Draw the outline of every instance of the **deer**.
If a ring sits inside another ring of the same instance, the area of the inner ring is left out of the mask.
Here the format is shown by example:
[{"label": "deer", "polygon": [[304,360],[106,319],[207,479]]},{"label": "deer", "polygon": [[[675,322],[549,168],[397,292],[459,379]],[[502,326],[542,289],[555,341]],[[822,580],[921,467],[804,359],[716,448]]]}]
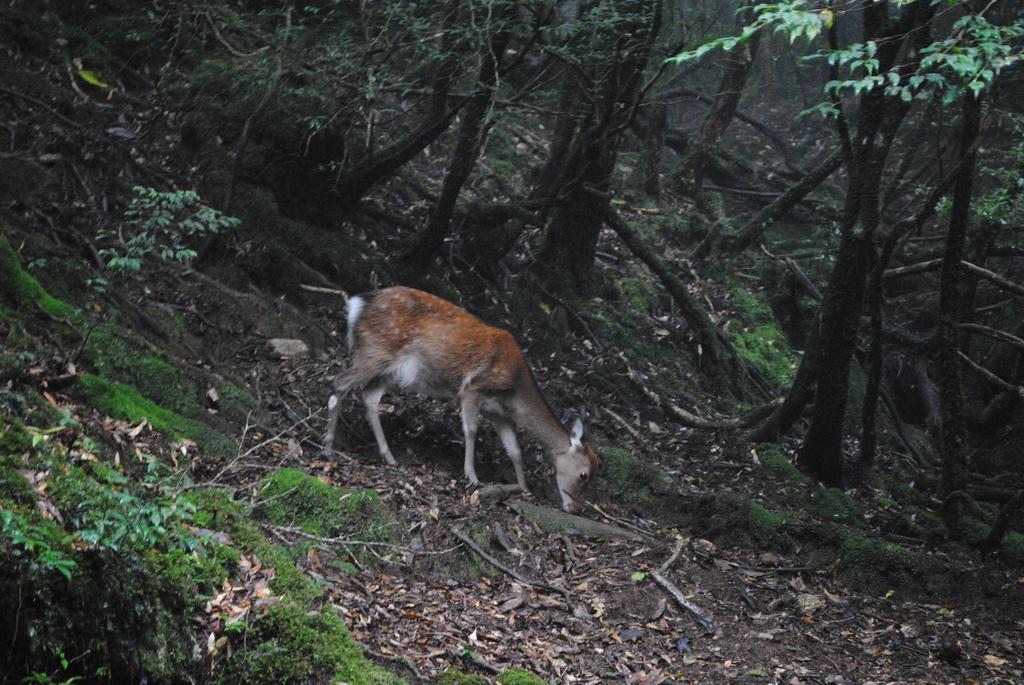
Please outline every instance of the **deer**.
[{"label": "deer", "polygon": [[527,493],[522,454],[516,434],[516,425],[539,442],[552,464],[563,510],[574,511],[584,486],[600,463],[596,452],[583,444],[583,423],[578,417],[567,432],[542,394],[524,354],[511,332],[487,325],[462,308],[440,297],[408,287],[395,286],[352,297],[347,302],[347,344],[352,356],[348,368],[336,377],[329,401],[324,453],[332,456],[341,398],[358,386],[381,457],[388,465],[398,465],[382,430],[379,408],[383,395],[393,388],[437,398],[458,399],[465,445],[464,474],[471,485],[480,486],[475,467],[475,442],[482,414],[493,422],[497,435],[514,468],[518,487]]}]

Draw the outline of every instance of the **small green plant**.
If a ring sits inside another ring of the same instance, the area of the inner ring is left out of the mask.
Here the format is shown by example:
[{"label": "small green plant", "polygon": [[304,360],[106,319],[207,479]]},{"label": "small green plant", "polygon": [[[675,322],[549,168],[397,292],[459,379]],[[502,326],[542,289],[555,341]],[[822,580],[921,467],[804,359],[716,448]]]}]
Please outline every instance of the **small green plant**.
[{"label": "small green plant", "polygon": [[[189,190],[162,192],[150,187],[137,186],[133,188],[134,196],[124,214],[124,224],[116,231],[105,230],[98,233],[99,239],[113,242],[113,246],[101,249],[99,253],[111,271],[118,274],[140,271],[144,258],[152,255],[163,261],[174,261],[186,263],[198,254],[187,245],[188,239],[213,235],[238,226],[240,221],[202,203],[197,192]],[[105,289],[107,283],[96,283]]]},{"label": "small green plant", "polygon": [[32,563],[44,570],[56,570],[70,581],[76,562],[64,554],[70,538],[59,526],[36,523],[20,513],[9,509],[0,509],[0,534],[14,545],[31,555]]}]

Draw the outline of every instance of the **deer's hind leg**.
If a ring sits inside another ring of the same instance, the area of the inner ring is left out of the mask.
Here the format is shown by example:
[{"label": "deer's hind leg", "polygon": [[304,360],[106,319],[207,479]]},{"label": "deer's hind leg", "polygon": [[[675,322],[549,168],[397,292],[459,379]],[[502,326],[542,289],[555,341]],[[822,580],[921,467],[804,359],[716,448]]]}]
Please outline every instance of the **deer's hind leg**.
[{"label": "deer's hind leg", "polygon": [[383,381],[377,380],[368,384],[362,391],[362,398],[366,407],[366,415],[371,427],[378,446],[379,452],[387,464],[394,466],[397,462],[390,449],[383,431],[379,413],[379,406],[382,398],[387,389],[387,384]]}]

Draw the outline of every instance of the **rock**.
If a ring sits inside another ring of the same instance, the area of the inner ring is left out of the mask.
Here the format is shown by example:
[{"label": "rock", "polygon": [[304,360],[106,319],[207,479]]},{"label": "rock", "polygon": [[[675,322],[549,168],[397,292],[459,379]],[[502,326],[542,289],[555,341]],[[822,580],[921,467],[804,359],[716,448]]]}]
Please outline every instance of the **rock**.
[{"label": "rock", "polygon": [[304,341],[298,339],[276,338],[272,338],[267,341],[265,348],[266,352],[269,356],[283,359],[298,358],[307,356],[310,352],[309,347]]}]

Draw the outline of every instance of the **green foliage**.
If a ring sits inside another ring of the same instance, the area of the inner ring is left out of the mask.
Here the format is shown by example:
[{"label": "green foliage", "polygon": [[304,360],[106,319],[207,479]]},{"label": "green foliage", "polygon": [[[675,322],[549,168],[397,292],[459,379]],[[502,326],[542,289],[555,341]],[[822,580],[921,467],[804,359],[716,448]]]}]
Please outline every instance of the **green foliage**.
[{"label": "green foliage", "polygon": [[196,541],[190,536],[181,534],[181,530],[191,519],[192,505],[173,491],[161,486],[155,469],[151,468],[145,480],[146,492],[133,483],[123,474],[101,463],[54,472],[51,493],[63,512],[65,524],[75,529],[75,538],[83,543],[112,550],[141,552],[153,549],[168,551],[177,547],[191,553],[196,547]]},{"label": "green foliage", "polygon": [[72,559],[71,536],[52,521],[28,515],[6,508],[0,502],[0,537],[5,545],[12,545],[10,553],[15,560],[24,553],[30,561],[29,572],[35,574],[52,570],[58,572],[70,581],[77,563]]},{"label": "green foliage", "polygon": [[[921,60],[916,72],[908,76],[900,72],[901,64],[883,72],[877,53],[879,44],[872,40],[814,54],[808,59],[821,58],[846,71],[848,78],[829,81],[824,88],[825,93],[859,95],[877,88],[884,89],[886,95],[909,102],[915,98],[925,99],[941,96],[944,104],[949,104],[966,93],[979,93],[990,89],[999,72],[1024,58],[1019,39],[1024,35],[1024,20],[1017,18],[1015,22],[1004,25],[994,25],[981,13],[976,12],[966,0],[949,0],[949,5],[962,7],[964,15],[951,25],[947,35],[920,49]],[[751,38],[756,32],[769,29],[787,35],[791,43],[801,39],[812,42],[826,29],[832,27],[835,16],[831,9],[821,9],[809,0],[791,0],[787,2],[759,4],[753,7],[751,21],[738,35],[713,38],[695,49],[684,51],[668,59],[677,63],[693,61],[716,49],[728,51]],[[814,112],[829,116],[838,115],[839,111],[832,102],[822,102],[806,110],[804,114]],[[896,6],[911,4],[912,0],[889,0],[889,4]]]},{"label": "green foliage", "polygon": [[237,227],[240,223],[239,219],[227,216],[216,210],[201,203],[198,193],[189,190],[162,192],[150,187],[135,186],[133,190],[134,196],[125,212],[123,228],[117,231],[100,231],[97,235],[98,239],[115,243],[110,247],[101,248],[99,255],[106,260],[108,269],[118,274],[139,271],[145,258],[153,256],[163,261],[188,262],[198,254],[187,244],[190,239],[206,237]]},{"label": "green foliage", "polygon": [[[67,432],[76,428],[61,416],[57,425],[25,429],[34,442],[30,463],[15,457],[0,457],[0,616],[19,616],[20,626],[12,636],[18,657],[8,662],[8,674],[27,673],[33,682],[43,682],[41,672],[65,679],[99,676],[119,682],[138,682],[142,676],[158,682],[177,681],[192,662],[193,615],[198,611],[205,593],[219,586],[232,559],[218,544],[196,538],[190,529],[192,504],[164,485],[156,462],[139,484],[105,463],[102,446],[80,433],[70,447]],[[28,468],[41,479],[36,492],[19,472]],[[73,461],[72,450],[88,450],[91,460]],[[77,655],[70,666],[63,657],[64,652]]]}]

